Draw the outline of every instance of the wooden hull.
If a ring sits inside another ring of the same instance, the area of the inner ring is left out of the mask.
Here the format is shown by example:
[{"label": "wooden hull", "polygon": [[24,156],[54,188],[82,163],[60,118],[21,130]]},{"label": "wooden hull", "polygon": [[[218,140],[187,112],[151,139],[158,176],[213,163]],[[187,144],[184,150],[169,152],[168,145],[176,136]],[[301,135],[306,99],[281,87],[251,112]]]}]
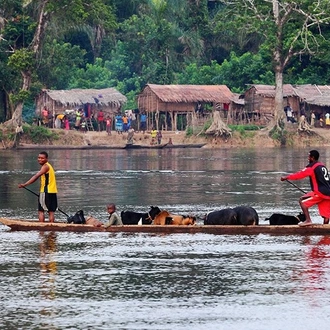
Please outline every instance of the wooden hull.
[{"label": "wooden hull", "polygon": [[152,145],[148,145],[130,144],[126,144],[125,149],[154,149],[173,148],[201,148],[207,144],[170,144]]},{"label": "wooden hull", "polygon": [[166,145],[163,144],[159,145],[147,145],[131,144],[126,144],[124,148],[125,149],[163,149]]},{"label": "wooden hull", "polygon": [[55,231],[78,232],[101,232],[124,233],[142,233],[165,234],[184,233],[195,234],[199,233],[221,235],[256,235],[260,234],[283,235],[330,235],[330,225],[314,225],[307,227],[299,227],[298,225],[282,226],[259,225],[259,226],[209,226],[204,225],[186,226],[175,226],[167,225],[163,226],[151,225],[135,225],[113,226],[108,228],[100,227],[94,227],[90,225],[84,225],[63,223],[59,222],[53,223],[46,222],[42,223],[37,221],[29,220],[17,220],[5,218],[0,218],[0,222],[13,230],[20,231],[29,231],[33,230],[40,231]]}]

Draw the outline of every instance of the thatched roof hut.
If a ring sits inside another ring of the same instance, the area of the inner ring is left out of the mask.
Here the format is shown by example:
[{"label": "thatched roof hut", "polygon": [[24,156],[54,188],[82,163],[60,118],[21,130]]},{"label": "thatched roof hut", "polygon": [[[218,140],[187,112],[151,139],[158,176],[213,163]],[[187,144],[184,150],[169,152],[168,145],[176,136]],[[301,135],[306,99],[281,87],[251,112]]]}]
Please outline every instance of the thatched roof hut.
[{"label": "thatched roof hut", "polygon": [[112,115],[121,109],[122,106],[127,102],[127,98],[115,89],[113,88],[108,88],[104,89],[83,89],[61,90],[50,90],[46,89],[42,90],[36,100],[37,112],[39,114],[45,106],[53,115],[61,113],[68,109],[81,108],[88,108],[93,113],[98,110],[102,109],[105,114]]},{"label": "thatched roof hut", "polygon": [[[178,128],[178,117],[183,117],[180,121],[185,120],[187,124],[190,118],[191,120],[199,105],[222,109],[226,107],[229,108],[233,94],[227,86],[223,85],[165,85],[147,84],[138,97],[138,107],[140,112],[145,112],[149,114],[149,118],[155,118],[157,128],[158,126],[164,126],[165,128],[176,129]],[[159,116],[161,115],[165,116],[165,120],[159,124]],[[155,113],[155,117],[151,115]],[[148,123],[152,125],[152,121]]]},{"label": "thatched roof hut", "polygon": [[[244,96],[245,104],[244,111],[248,117],[254,121],[257,121],[263,124],[267,123],[270,118],[274,116],[275,100],[275,85],[262,85],[256,84],[251,86],[245,91]],[[296,116],[299,112],[300,107],[299,102],[299,98],[296,92],[294,87],[290,84],[283,84],[283,108],[289,104]]]},{"label": "thatched roof hut", "polygon": [[313,111],[316,116],[317,122],[318,124],[319,119],[325,117],[326,113],[330,113],[330,86],[325,85],[321,86],[322,85],[315,85],[308,84],[304,85],[298,85],[294,87],[300,99],[300,107],[301,111],[305,114],[307,118],[310,118]]}]

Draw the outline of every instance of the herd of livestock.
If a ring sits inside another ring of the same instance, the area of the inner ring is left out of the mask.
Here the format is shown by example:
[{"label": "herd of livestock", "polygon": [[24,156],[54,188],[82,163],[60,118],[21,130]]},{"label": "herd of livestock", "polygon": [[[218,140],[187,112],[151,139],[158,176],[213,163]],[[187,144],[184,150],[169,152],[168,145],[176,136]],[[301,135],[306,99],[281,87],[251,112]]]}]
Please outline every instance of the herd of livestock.
[{"label": "herd of livestock", "polygon": [[[151,206],[149,211],[145,213],[141,213],[132,211],[122,211],[121,214],[123,225],[195,225],[197,220],[195,216],[174,214],[165,210],[161,210],[158,206]],[[203,220],[204,225],[210,225],[214,226],[223,225],[254,226],[259,225],[259,217],[257,212],[253,207],[247,206],[239,206],[232,208],[227,208],[213,211],[206,214]],[[296,225],[300,222],[305,220],[305,216],[301,213],[295,216],[274,213],[270,217],[264,220],[269,221],[269,225]],[[83,211],[79,211],[73,216],[68,218],[68,222],[80,224],[86,223],[95,226],[102,226],[102,223],[97,219],[90,217],[86,219],[84,218]]]},{"label": "herd of livestock", "polygon": [[[196,224],[196,216],[173,214],[165,210],[161,210],[157,207],[153,206],[152,205],[148,213],[139,213],[131,211],[121,211],[121,217],[124,225],[136,225],[139,223],[152,225],[192,225]],[[259,224],[259,217],[257,212],[254,208],[247,206],[240,206],[233,208],[227,208],[210,212],[203,219],[205,225],[243,225],[247,226]],[[270,225],[296,225],[300,222],[305,220],[304,214],[299,214],[296,216],[287,215],[275,213],[270,217],[266,219]]]}]

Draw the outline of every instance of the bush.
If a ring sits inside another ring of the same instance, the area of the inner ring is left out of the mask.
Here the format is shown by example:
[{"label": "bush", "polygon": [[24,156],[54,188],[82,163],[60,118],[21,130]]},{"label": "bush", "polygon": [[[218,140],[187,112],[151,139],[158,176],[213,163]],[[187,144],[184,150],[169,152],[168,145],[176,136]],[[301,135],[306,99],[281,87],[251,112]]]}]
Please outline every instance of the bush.
[{"label": "bush", "polygon": [[53,131],[48,128],[42,126],[38,126],[32,125],[33,126],[23,125],[23,132],[30,138],[33,143],[37,144],[41,143],[45,141],[49,141],[53,139],[55,140],[59,138],[58,134],[53,132]]},{"label": "bush", "polygon": [[189,127],[186,128],[185,135],[188,137],[192,136],[194,134],[193,129],[193,128],[189,126]]},{"label": "bush", "polygon": [[231,130],[234,131],[240,131],[238,132],[247,131],[254,131],[259,130],[264,127],[262,126],[254,125],[250,124],[246,124],[248,125],[228,125]]},{"label": "bush", "polygon": [[282,130],[276,127],[275,127],[269,132],[269,136],[274,140],[276,140],[280,142],[281,146],[285,146],[287,142],[287,135],[288,135],[286,130]]}]

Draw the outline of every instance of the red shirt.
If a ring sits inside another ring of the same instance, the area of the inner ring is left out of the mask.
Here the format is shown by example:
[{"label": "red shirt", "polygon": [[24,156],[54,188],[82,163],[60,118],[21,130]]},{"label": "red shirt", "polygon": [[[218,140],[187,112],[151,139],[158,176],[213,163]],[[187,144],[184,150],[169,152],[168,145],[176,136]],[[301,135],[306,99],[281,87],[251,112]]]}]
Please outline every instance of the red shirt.
[{"label": "red shirt", "polygon": [[314,162],[307,165],[306,168],[301,171],[292,174],[287,177],[288,180],[297,180],[302,179],[308,177],[310,178],[310,183],[312,191],[316,193],[320,196],[324,198],[330,199],[330,181],[328,169],[325,166],[325,165],[319,162]]},{"label": "red shirt", "polygon": [[101,110],[98,114],[98,121],[103,121],[104,119],[104,115],[102,111]]}]

